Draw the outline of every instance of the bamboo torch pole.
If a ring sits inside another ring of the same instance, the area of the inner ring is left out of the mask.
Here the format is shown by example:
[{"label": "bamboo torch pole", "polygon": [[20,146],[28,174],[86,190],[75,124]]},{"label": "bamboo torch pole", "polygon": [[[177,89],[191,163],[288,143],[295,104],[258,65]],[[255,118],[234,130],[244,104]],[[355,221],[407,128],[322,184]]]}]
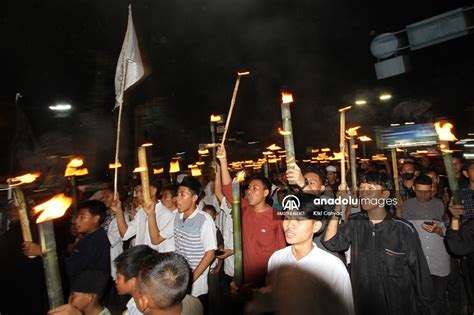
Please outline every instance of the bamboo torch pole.
[{"label": "bamboo torch pole", "polygon": [[221,144],[222,148],[224,145],[227,134],[228,129],[233,111],[234,106],[236,101],[237,93],[239,88],[240,80],[241,77],[250,74],[250,72],[238,72],[237,75],[237,79],[234,88],[230,106],[226,121],[226,122],[222,139]]},{"label": "bamboo torch pole", "polygon": [[138,150],[138,157],[140,170],[141,183],[145,205],[149,205],[152,202],[150,194],[150,188],[149,181],[148,168],[146,155],[146,151],[145,147],[139,147]]},{"label": "bamboo torch pole", "polygon": [[[25,197],[20,187],[17,187],[13,189],[13,196],[17,207],[21,225],[23,240],[23,241],[28,242],[32,242],[32,236],[27,211],[27,206]],[[27,256],[30,258],[34,258],[36,256]]]},{"label": "bamboo torch pole", "polygon": [[[295,156],[294,144],[293,139],[292,125],[290,105],[293,101],[292,94],[286,93],[282,93],[282,99],[281,108],[283,131],[284,141],[286,153],[286,159],[287,169],[294,169],[296,161]],[[289,185],[294,185],[297,183],[293,181],[288,181]]]},{"label": "bamboo torch pole", "polygon": [[348,106],[343,108],[339,109],[340,115],[340,146],[341,158],[340,162],[341,172],[341,181],[339,189],[342,190],[346,190],[347,186],[346,177],[345,153],[346,150],[345,145],[345,111],[350,110],[352,106]]},{"label": "bamboo torch pole", "polygon": [[234,252],[234,277],[237,287],[242,287],[243,281],[243,267],[242,244],[242,234],[241,211],[241,204],[240,185],[240,181],[244,180],[245,171],[240,171],[237,175],[232,182],[232,210],[233,230]]}]

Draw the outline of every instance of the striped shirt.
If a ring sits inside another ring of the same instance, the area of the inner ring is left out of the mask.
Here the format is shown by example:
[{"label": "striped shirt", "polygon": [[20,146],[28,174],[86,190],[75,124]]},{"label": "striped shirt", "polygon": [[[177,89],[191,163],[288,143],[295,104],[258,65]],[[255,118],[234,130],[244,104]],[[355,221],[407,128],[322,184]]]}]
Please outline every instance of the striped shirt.
[{"label": "striped shirt", "polygon": [[[183,255],[188,262],[193,272],[204,256],[206,251],[217,249],[216,232],[216,228],[213,220],[210,215],[209,215],[198,208],[185,220],[183,220],[184,213],[179,213],[175,216],[174,225],[174,231],[175,247],[176,253]],[[207,268],[193,284],[192,295],[196,297],[208,292],[207,280],[208,268]]]}]

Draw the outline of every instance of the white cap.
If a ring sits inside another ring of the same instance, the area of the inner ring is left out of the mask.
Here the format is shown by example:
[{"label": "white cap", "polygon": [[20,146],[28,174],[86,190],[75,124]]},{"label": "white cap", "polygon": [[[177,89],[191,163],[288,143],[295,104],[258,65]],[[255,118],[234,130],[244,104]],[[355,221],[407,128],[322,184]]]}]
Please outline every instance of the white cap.
[{"label": "white cap", "polygon": [[177,177],[177,183],[181,183],[183,179],[187,176],[189,175],[187,174],[179,174]]},{"label": "white cap", "polygon": [[326,168],[326,172],[332,172],[336,173],[337,171],[336,167],[332,166],[327,166]]}]

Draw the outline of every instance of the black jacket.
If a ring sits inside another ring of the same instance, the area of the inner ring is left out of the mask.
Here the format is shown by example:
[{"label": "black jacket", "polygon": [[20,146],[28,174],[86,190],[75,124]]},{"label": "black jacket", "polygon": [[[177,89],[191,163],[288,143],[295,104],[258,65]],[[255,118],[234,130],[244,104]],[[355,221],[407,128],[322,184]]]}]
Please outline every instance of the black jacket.
[{"label": "black jacket", "polygon": [[72,284],[77,276],[82,272],[86,270],[91,270],[100,271],[110,275],[111,271],[110,270],[110,244],[106,233],[101,227],[97,230],[87,235],[77,243],[71,255],[65,260],[67,273],[71,284]]},{"label": "black jacket", "polygon": [[470,220],[462,224],[460,229],[455,231],[450,228],[447,231],[445,240],[446,240],[449,250],[454,254],[459,255],[463,255],[467,256],[467,261],[469,266],[470,272],[471,282],[474,286],[474,220]]},{"label": "black jacket", "polygon": [[345,251],[351,246],[351,277],[356,313],[361,315],[382,314],[429,314],[429,307],[432,297],[432,282],[426,259],[422,250],[418,234],[412,225],[407,221],[387,214],[383,221],[374,225],[369,219],[365,211],[350,215],[348,222],[340,224],[338,232],[331,240],[322,242],[324,246],[330,250],[339,252]]}]

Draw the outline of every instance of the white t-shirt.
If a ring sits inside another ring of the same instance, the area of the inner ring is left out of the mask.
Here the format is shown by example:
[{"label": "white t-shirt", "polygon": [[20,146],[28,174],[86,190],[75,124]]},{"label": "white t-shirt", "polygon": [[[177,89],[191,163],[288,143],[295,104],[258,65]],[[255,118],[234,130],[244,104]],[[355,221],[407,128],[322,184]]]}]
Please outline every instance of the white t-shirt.
[{"label": "white t-shirt", "polygon": [[314,247],[310,253],[298,261],[293,255],[291,246],[286,247],[273,253],[268,262],[267,285],[271,285],[279,277],[276,273],[278,267],[286,265],[296,266],[317,276],[328,284],[346,305],[346,309],[352,310],[349,314],[354,314],[353,298],[350,278],[346,268],[342,261],[338,258],[317,247],[316,243],[312,243]]},{"label": "white t-shirt", "polygon": [[[227,204],[226,198],[224,197],[221,202],[219,216],[222,216],[224,219],[223,230],[221,230],[223,236],[224,242],[224,249],[233,249],[234,242],[233,241],[233,223],[231,211],[232,210]],[[232,255],[224,260],[224,273],[233,278],[234,274],[234,256]]]},{"label": "white t-shirt", "polygon": [[141,315],[143,314],[139,311],[133,298],[131,298],[126,305],[127,309],[124,313],[124,315]]},{"label": "white t-shirt", "polygon": [[128,223],[128,228],[122,240],[127,240],[135,236],[135,245],[147,245],[160,252],[165,252],[174,251],[173,226],[173,222],[176,211],[170,211],[160,202],[158,202],[155,207],[155,215],[160,234],[165,240],[157,245],[152,244],[148,226],[148,217],[144,210],[140,207],[137,211],[134,220]]}]

